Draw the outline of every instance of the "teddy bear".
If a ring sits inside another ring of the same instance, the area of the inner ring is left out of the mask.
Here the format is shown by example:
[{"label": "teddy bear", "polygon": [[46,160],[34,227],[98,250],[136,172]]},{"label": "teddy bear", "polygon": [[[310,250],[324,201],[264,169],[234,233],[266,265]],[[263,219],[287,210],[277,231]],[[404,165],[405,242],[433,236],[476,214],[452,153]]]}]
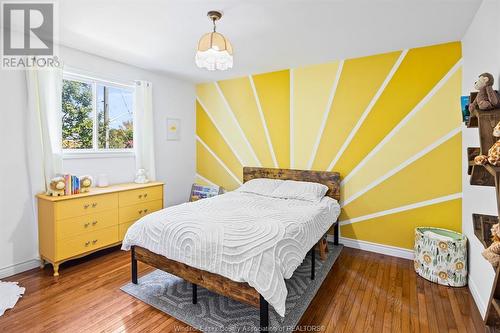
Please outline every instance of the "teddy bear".
[{"label": "teddy bear", "polygon": [[497,222],[491,229],[492,239],[493,243],[487,248],[482,252],[483,257],[490,262],[491,265],[496,268],[499,265],[500,261],[500,226]]},{"label": "teddy bear", "polygon": [[[488,163],[494,166],[500,166],[500,140],[498,140],[498,141],[494,143],[492,147],[488,150],[488,155],[479,155],[474,158],[474,163],[477,165],[484,165]],[[500,138],[500,121],[495,127],[493,131],[493,136],[498,138],[499,136]]]},{"label": "teddy bear", "polygon": [[92,184],[92,180],[91,176],[88,175],[84,175],[79,178],[80,182],[80,193],[86,193],[90,191],[90,188]]},{"label": "teddy bear", "polygon": [[52,196],[64,196],[65,194],[65,187],[66,187],[64,178],[62,177],[53,177],[50,182],[48,194]]},{"label": "teddy bear", "polygon": [[481,110],[490,110],[495,108],[500,107],[500,97],[497,91],[493,90],[494,77],[489,73],[484,73],[479,76],[478,80],[474,84],[474,88],[479,92],[474,100],[469,106],[469,110],[472,114],[478,108]]}]

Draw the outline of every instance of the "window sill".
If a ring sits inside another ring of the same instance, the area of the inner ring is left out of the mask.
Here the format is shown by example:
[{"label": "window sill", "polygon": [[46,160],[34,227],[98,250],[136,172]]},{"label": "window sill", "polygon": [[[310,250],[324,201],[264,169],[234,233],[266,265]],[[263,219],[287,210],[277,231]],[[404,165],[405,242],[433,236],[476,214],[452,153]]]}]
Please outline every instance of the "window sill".
[{"label": "window sill", "polygon": [[62,157],[63,160],[78,159],[91,159],[112,158],[135,158],[135,151],[121,151],[115,152],[107,151],[105,152],[63,152]]}]

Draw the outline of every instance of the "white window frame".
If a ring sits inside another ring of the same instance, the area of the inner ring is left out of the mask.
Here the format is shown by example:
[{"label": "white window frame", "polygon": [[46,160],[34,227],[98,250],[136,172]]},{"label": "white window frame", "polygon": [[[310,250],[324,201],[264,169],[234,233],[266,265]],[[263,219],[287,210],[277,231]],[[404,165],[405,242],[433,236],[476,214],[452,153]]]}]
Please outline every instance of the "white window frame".
[{"label": "white window frame", "polygon": [[[108,87],[113,87],[128,90],[134,94],[135,88],[134,84],[121,83],[82,74],[66,71],[63,72],[63,80],[67,80],[80,82],[90,84],[92,88],[92,115],[91,113],[93,124],[93,149],[62,149],[62,155],[63,159],[105,158],[128,157],[135,157],[136,128],[135,113],[133,113],[133,134],[134,146],[133,148],[111,149],[102,149],[98,148],[98,138],[97,105],[97,85],[104,85]],[[135,104],[135,100],[133,100],[133,104]],[[62,118],[62,110],[61,112],[61,120]]]}]

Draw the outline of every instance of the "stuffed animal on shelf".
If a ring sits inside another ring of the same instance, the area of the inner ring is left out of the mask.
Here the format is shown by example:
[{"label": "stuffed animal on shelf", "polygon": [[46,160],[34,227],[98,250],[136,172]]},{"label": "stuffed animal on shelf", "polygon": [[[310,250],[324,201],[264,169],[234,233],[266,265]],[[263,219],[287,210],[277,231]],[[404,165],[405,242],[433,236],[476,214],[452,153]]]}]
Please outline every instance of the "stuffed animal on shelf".
[{"label": "stuffed animal on shelf", "polygon": [[494,77],[489,73],[484,73],[479,76],[477,81],[475,82],[474,87],[479,92],[473,102],[469,106],[469,110],[472,114],[478,107],[481,110],[490,110],[495,108],[500,107],[500,97],[497,91],[493,90]]},{"label": "stuffed animal on shelf", "polygon": [[[488,151],[488,155],[479,155],[474,158],[474,163],[477,165],[485,165],[489,163],[490,164],[494,166],[500,166],[500,140],[498,140]],[[495,127],[493,131],[493,136],[498,138],[499,136],[500,138],[500,121]]]},{"label": "stuffed animal on shelf", "polygon": [[63,177],[53,177],[50,182],[48,194],[52,196],[64,196],[65,194],[65,181]]},{"label": "stuffed animal on shelf", "polygon": [[482,252],[483,257],[490,262],[491,265],[495,268],[499,265],[500,261],[500,226],[497,222],[491,229],[493,243],[486,249]]},{"label": "stuffed animal on shelf", "polygon": [[83,175],[85,176],[81,176],[79,180],[80,180],[80,193],[84,193],[89,192],[90,188],[92,185],[92,180],[91,176],[87,175]]}]

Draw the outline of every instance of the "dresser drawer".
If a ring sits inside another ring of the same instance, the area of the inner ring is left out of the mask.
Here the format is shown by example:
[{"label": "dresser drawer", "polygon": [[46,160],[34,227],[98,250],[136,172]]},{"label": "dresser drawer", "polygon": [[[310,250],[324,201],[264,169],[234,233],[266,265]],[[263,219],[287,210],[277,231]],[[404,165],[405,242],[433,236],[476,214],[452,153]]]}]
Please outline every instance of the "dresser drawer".
[{"label": "dresser drawer", "polygon": [[56,239],[63,239],[74,236],[93,231],[102,229],[113,226],[118,225],[118,208],[98,213],[94,213],[77,217],[56,221]]},{"label": "dresser drawer", "polygon": [[61,201],[56,203],[56,219],[60,220],[63,219],[85,215],[104,211],[118,208],[118,196],[117,192],[112,194],[108,194],[92,196]]},{"label": "dresser drawer", "polygon": [[121,242],[124,238],[127,231],[129,227],[135,223],[137,221],[134,221],[136,220],[128,222],[119,224],[119,239]]},{"label": "dresser drawer", "polygon": [[120,223],[125,223],[134,220],[136,220],[148,214],[158,210],[162,209],[163,204],[163,200],[155,200],[157,201],[152,201],[125,207],[120,207],[119,212],[119,219]]},{"label": "dresser drawer", "polygon": [[163,197],[163,186],[155,186],[141,189],[119,192],[119,206],[121,207],[133,205],[149,201],[161,200]]},{"label": "dresser drawer", "polygon": [[102,247],[118,242],[118,225],[115,226],[83,234],[58,242],[57,249],[57,260],[61,260],[76,256],[83,253],[101,248]]}]

